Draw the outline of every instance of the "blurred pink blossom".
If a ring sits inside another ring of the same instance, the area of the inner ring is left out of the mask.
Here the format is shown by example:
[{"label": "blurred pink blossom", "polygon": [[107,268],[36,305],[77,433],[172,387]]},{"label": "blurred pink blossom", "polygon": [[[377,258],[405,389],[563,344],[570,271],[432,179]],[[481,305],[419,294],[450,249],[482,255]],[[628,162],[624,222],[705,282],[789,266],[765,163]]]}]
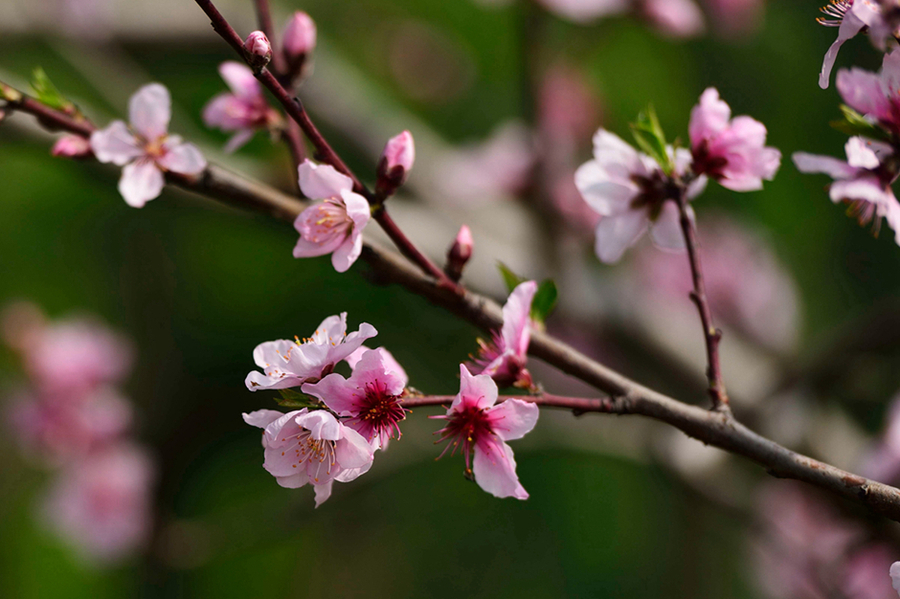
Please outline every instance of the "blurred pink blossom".
[{"label": "blurred pink blossom", "polygon": [[294,225],[300,236],[293,251],[294,258],[322,256],[330,253],[333,266],[337,272],[346,272],[358,258],[362,250],[362,231],[368,223],[371,215],[369,203],[365,198],[354,192],[351,179],[326,164],[316,164],[307,159],[298,167],[299,183],[302,192],[308,198],[322,201],[304,210],[296,219]]},{"label": "blurred pink blossom", "polygon": [[895,49],[884,56],[881,72],[875,73],[858,68],[842,69],[837,74],[837,88],[842,98],[847,105],[880,124],[896,134],[900,132],[900,97],[897,93],[900,88],[900,50]]},{"label": "blurred pink blossom", "polygon": [[414,139],[408,130],[403,132],[389,139],[385,146],[377,167],[377,178],[376,191],[385,196],[393,194],[395,190],[406,182],[415,160],[415,150]]},{"label": "blurred pink blossom", "polygon": [[900,561],[893,563],[890,568],[889,572],[892,582],[892,588],[900,594]]},{"label": "blurred pink blossom", "polygon": [[261,31],[257,30],[250,33],[247,37],[244,43],[244,49],[248,62],[256,69],[260,69],[266,66],[270,62],[273,53],[272,46],[266,35]]},{"label": "blurred pink blossom", "polygon": [[308,14],[302,11],[295,11],[287,23],[283,35],[283,50],[289,64],[309,54],[315,49],[317,41],[317,29],[314,21]]},{"label": "blurred pink blossom", "polygon": [[130,404],[111,388],[102,388],[75,396],[63,393],[56,395],[48,393],[38,394],[23,392],[13,398],[8,417],[9,424],[24,454],[50,466],[58,466],[82,459],[91,451],[120,437],[129,429],[132,421],[132,409]]},{"label": "blurred pink blossom", "polygon": [[62,471],[51,489],[43,507],[43,517],[50,527],[67,540],[90,560],[102,565],[120,561],[143,549],[149,539],[151,524],[152,487],[155,476],[152,461],[140,447],[124,444],[110,447],[94,454]]},{"label": "blurred pink blossom", "polygon": [[900,206],[891,187],[892,176],[881,168],[881,158],[892,153],[890,146],[876,142],[868,142],[860,137],[852,137],[845,146],[847,157],[846,162],[831,157],[814,155],[798,152],[793,155],[794,163],[802,173],[826,173],[835,180],[830,186],[829,196],[834,203],[843,202],[850,204],[849,214],[854,215],[862,226],[872,223],[874,234],[879,232],[882,218],[886,219],[889,225],[895,231],[895,241],[900,245]]},{"label": "blurred pink blossom", "polygon": [[131,98],[129,104],[130,127],[120,120],[113,121],[108,127],[94,132],[91,137],[91,147],[99,161],[124,166],[118,189],[127,203],[136,208],[142,207],[149,201],[159,196],[165,183],[164,173],[170,171],[186,175],[197,175],[206,169],[206,161],[194,145],[183,142],[179,136],[169,135],[167,131],[171,115],[171,99],[168,91],[164,86],[154,83],[140,88]]},{"label": "blurred pink blossom", "polygon": [[[532,430],[537,423],[539,411],[535,404],[516,399],[509,399],[497,405],[498,395],[497,384],[487,375],[472,376],[465,365],[460,365],[461,384],[459,393],[444,416],[431,416],[446,421],[446,426],[436,433],[441,435],[440,442],[449,441],[441,456],[451,449],[451,456],[460,446],[465,459],[466,471],[483,490],[499,498],[512,497],[523,500],[528,498],[528,494],[519,481],[513,452],[506,442],[520,438]],[[474,452],[474,463],[469,462]]]},{"label": "blurred pink blossom", "polygon": [[400,398],[406,387],[408,380],[404,372],[386,350],[376,349],[363,352],[352,368],[352,374],[348,380],[338,373],[329,374],[317,383],[307,383],[302,386],[302,391],[319,399],[339,416],[344,424],[357,431],[376,448],[386,448],[389,439],[402,436],[398,423],[405,419],[407,410],[402,407]]},{"label": "blurred pink blossom", "polygon": [[732,37],[736,35],[745,35],[753,32],[760,26],[765,9],[765,0],[705,0],[704,4],[715,26],[715,32],[728,37]]},{"label": "blurred pink blossom", "polygon": [[[614,263],[649,230],[655,245],[666,249],[677,250],[684,248],[684,239],[680,228],[678,207],[669,196],[662,170],[654,159],[638,151],[614,134],[600,128],[594,137],[594,159],[582,165],[575,173],[575,183],[587,203],[602,218],[596,228],[595,250],[599,259],[606,263]],[[686,174],[691,161],[690,152],[681,148],[675,150],[669,149],[678,175]],[[692,200],[705,189],[706,178],[700,175],[687,189],[687,198]]]},{"label": "blurred pink blossom", "polygon": [[847,599],[885,599],[890,597],[894,594],[890,573],[890,569],[897,552],[891,545],[884,543],[872,543],[852,552],[840,573],[841,579],[841,587]]},{"label": "blurred pink blossom", "polygon": [[[797,341],[799,325],[799,303],[796,287],[788,272],[780,265],[775,255],[762,239],[732,221],[719,217],[705,220],[700,223],[700,255],[703,267],[707,294],[714,316],[723,323],[738,330],[744,336],[775,351],[789,351]],[[689,264],[684,256],[656,252],[649,249],[637,253],[636,270],[642,293],[667,305],[680,301],[693,318],[693,308],[688,299],[693,286]]]},{"label": "blurred pink blossom", "polygon": [[511,122],[503,125],[494,130],[486,141],[480,144],[451,152],[440,162],[437,182],[442,192],[451,197],[466,202],[482,202],[507,194],[518,194],[528,185],[535,158],[530,130],[519,123]]},{"label": "blurred pink blossom", "polygon": [[89,140],[83,137],[76,135],[65,135],[56,141],[52,148],[51,153],[54,157],[75,158],[85,158],[91,155],[91,149]]},{"label": "blurred pink blossom", "polygon": [[503,308],[503,325],[500,331],[493,331],[491,342],[486,342],[480,339],[478,354],[469,366],[475,373],[488,375],[502,387],[513,385],[525,388],[531,387],[532,381],[531,376],[526,367],[531,330],[531,305],[538,288],[536,281],[528,281],[520,284],[513,290]]},{"label": "blurred pink blossom", "polygon": [[246,65],[233,61],[226,61],[219,66],[219,72],[232,92],[216,95],[203,109],[203,120],[208,127],[216,127],[226,132],[236,133],[225,146],[225,151],[229,153],[236,150],[249,141],[257,130],[267,129],[279,123],[281,119],[277,111],[271,108],[266,100],[259,83]]},{"label": "blurred pink blossom", "polygon": [[275,477],[279,485],[286,488],[298,488],[310,483],[315,489],[315,501],[317,507],[331,496],[333,481],[349,482],[368,471],[373,461],[373,449],[357,431],[345,426],[326,410],[310,410],[304,409],[287,413],[270,410],[259,410],[242,416],[248,424],[264,429],[263,442],[265,457],[264,468]]},{"label": "blurred pink blossom", "polygon": [[364,341],[377,335],[375,328],[367,323],[362,323],[358,331],[347,334],[346,312],[339,315],[331,316],[323,320],[311,337],[306,339],[280,340],[262,343],[254,349],[253,357],[257,366],[264,369],[264,374],[254,370],[246,376],[245,384],[250,391],[261,389],[279,389],[300,386],[304,383],[317,381],[324,376],[332,372],[335,365],[344,360],[360,347]]},{"label": "blurred pink blossom", "polygon": [[704,16],[700,9],[693,0],[642,0],[641,14],[662,34],[676,38],[686,38],[698,36],[704,32],[705,28]]},{"label": "blurred pink blossom", "polygon": [[838,38],[830,47],[825,56],[819,80],[820,87],[824,89],[828,87],[831,72],[839,51],[844,42],[865,31],[874,45],[883,52],[900,32],[900,4],[895,0],[831,0],[830,4],[821,9],[827,17],[818,19],[819,23],[827,26],[838,27]]},{"label": "blurred pink blossom", "polygon": [[732,191],[751,191],[761,189],[763,179],[772,181],[780,165],[781,153],[777,149],[765,146],[767,131],[763,124],[747,116],[738,116],[731,120],[731,108],[721,99],[716,88],[708,88],[701,96],[699,104],[692,109],[689,131],[694,162],[693,167],[695,173],[707,175]]}]

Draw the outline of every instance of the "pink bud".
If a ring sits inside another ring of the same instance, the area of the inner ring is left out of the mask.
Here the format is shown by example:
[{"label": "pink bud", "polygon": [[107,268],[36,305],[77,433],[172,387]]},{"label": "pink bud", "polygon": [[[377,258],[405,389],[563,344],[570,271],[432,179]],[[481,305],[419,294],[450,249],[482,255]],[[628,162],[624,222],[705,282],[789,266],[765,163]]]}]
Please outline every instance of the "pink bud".
[{"label": "pink bud", "polygon": [[261,31],[254,31],[249,34],[244,43],[244,48],[248,57],[248,61],[253,68],[260,69],[266,66],[272,58],[272,47],[266,35]]},{"label": "pink bud", "polygon": [[454,242],[447,254],[447,264],[445,271],[449,278],[457,282],[461,277],[463,269],[472,255],[474,242],[471,232],[467,225],[463,225],[460,229]]},{"label": "pink bud", "polygon": [[56,157],[73,158],[85,158],[91,155],[91,147],[88,139],[74,135],[65,135],[56,142],[51,151],[52,155]]},{"label": "pink bud", "polygon": [[307,13],[301,11],[297,11],[288,22],[284,31],[283,42],[284,53],[290,63],[302,56],[309,54],[315,49],[317,37],[317,32],[315,23]]},{"label": "pink bud", "polygon": [[387,141],[378,166],[378,180],[376,186],[377,190],[384,196],[390,196],[401,185],[405,182],[414,163],[415,157],[415,150],[413,137],[409,131],[405,131]]}]

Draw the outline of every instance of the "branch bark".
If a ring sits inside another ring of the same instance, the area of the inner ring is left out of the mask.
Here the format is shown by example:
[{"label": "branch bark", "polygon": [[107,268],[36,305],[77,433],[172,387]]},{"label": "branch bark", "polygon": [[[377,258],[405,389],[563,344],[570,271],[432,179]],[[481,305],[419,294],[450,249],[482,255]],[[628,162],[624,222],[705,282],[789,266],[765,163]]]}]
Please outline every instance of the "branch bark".
[{"label": "branch bark", "polygon": [[[900,490],[846,471],[790,450],[750,430],[735,419],[729,410],[708,410],[684,403],[652,390],[597,362],[544,332],[533,331],[528,353],[608,394],[607,399],[587,400],[579,398],[559,399],[547,406],[570,408],[575,411],[644,416],[673,426],[701,442],[747,458],[761,465],[773,476],[799,480],[866,506],[875,512],[900,523]],[[361,257],[373,271],[379,282],[397,284],[488,332],[502,326],[502,313],[499,305],[493,301],[463,288],[451,288],[422,273],[396,253],[370,242],[365,244]],[[210,165],[200,177],[190,177],[168,174],[168,183],[217,201],[270,214],[291,224],[305,207],[304,203],[265,184],[248,179],[215,165]],[[18,101],[7,101],[6,108],[32,114],[56,130],[63,130],[87,137],[93,129],[90,123],[78,122],[23,95]]]}]

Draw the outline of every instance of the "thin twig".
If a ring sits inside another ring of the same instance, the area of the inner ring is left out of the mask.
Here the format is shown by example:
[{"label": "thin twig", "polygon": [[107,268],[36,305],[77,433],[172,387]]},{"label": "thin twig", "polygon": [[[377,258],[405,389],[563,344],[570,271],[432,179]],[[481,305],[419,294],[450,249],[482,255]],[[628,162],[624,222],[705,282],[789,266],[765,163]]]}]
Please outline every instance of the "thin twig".
[{"label": "thin twig", "polygon": [[[498,403],[511,399],[516,399],[535,404],[541,407],[550,407],[570,410],[577,415],[588,413],[625,414],[629,413],[627,402],[612,398],[602,398],[598,399],[562,396],[550,394],[543,394],[539,395],[506,395],[498,397]],[[402,403],[403,407],[410,408],[429,406],[445,406],[450,404],[456,396],[436,395],[427,395],[425,396],[412,396],[403,398]]]},{"label": "thin twig", "polygon": [[696,304],[702,323],[707,355],[707,376],[709,385],[708,391],[712,399],[713,410],[730,411],[729,401],[722,375],[718,348],[722,335],[722,331],[716,328],[713,323],[711,311],[706,293],[704,280],[700,258],[698,250],[699,246],[694,218],[688,203],[685,189],[681,189],[676,200],[680,215],[680,223],[685,239],[692,276],[693,284],[693,290],[690,296],[692,301]]}]

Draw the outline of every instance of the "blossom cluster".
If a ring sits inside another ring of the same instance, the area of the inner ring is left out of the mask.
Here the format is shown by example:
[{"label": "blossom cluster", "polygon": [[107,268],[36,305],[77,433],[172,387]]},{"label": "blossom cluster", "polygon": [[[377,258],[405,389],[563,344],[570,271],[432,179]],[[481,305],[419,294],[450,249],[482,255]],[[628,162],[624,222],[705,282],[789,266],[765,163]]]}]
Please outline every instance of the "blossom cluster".
[{"label": "blossom cluster", "polygon": [[[300,389],[284,396],[295,404],[306,402],[305,407],[287,413],[266,409],[243,414],[246,423],[263,429],[264,467],[282,487],[295,488],[313,485],[317,506],[330,497],[334,481],[348,483],[370,470],[376,452],[387,450],[390,441],[401,437],[400,426],[409,411],[403,400],[411,395],[405,370],[385,348],[370,349],[362,344],[378,334],[373,326],[363,322],[356,331],[347,333],[346,313],[326,318],[309,338],[266,342],[254,349],[253,359],[262,370],[249,373],[245,382],[250,391],[270,389]],[[525,499],[529,496],[518,479],[513,452],[506,442],[520,438],[533,429],[539,416],[536,404],[510,397],[499,403],[498,386],[531,380],[524,366],[530,327],[530,307],[537,284],[529,281],[515,289],[504,311],[504,325],[491,344],[482,344],[482,355],[471,365],[460,364],[460,390],[443,416],[434,416],[445,421],[438,442],[448,442],[443,453],[461,451],[465,461],[465,470],[481,488],[495,496]],[[352,372],[348,378],[334,370],[344,361]]]},{"label": "blossom cluster", "polygon": [[6,421],[25,456],[55,473],[41,507],[42,520],[90,561],[98,565],[113,564],[141,550],[149,539],[155,469],[150,453],[132,438],[133,409],[118,388],[130,371],[134,352],[129,341],[94,320],[74,318],[47,323],[37,308],[29,304],[16,304],[6,309],[3,319],[4,341],[21,356],[28,383],[12,395]]}]

